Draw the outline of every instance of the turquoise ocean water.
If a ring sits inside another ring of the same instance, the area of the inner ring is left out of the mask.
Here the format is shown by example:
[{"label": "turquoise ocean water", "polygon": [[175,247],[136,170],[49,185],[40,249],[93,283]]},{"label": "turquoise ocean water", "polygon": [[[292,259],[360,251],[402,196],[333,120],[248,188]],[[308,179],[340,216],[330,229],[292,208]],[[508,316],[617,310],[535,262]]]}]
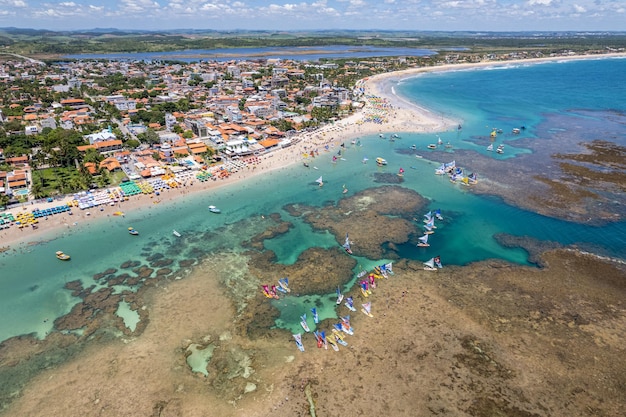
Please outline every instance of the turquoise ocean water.
[{"label": "turquoise ocean water", "polygon": [[[414,143],[423,148],[433,140],[434,135],[407,134],[394,142],[373,137],[361,138],[361,147],[346,141],[345,160],[331,163],[332,152],[321,151],[314,163],[318,170],[304,168],[300,162],[287,168],[203,194],[187,195],[170,204],[155,205],[150,209],[82,224],[40,245],[24,247],[22,251],[0,254],[0,341],[16,335],[34,333],[40,338],[51,331],[53,319],[68,312],[77,301],[64,286],[66,282],[79,279],[87,286],[95,284],[93,275],[128,260],[144,261],[149,254],[162,253],[173,260],[209,256],[220,251],[243,252],[240,243],[262,230],[261,215],[277,212],[296,225],[288,233],[265,243],[266,248],[273,250],[281,263],[292,264],[301,252],[310,247],[332,247],[338,244],[330,234],[317,232],[282,209],[286,203],[299,203],[320,206],[368,188],[383,185],[373,182],[376,172],[395,173],[402,166],[406,171],[403,186],[414,190],[431,200],[431,209],[440,208],[446,220],[426,250],[410,245],[400,248],[402,256],[423,261],[440,254],[445,264],[461,265],[489,258],[498,258],[521,264],[528,264],[526,251],[502,247],[493,238],[494,234],[501,233],[578,245],[603,255],[626,258],[626,222],[597,227],[571,223],[535,214],[503,203],[497,198],[472,195],[466,188],[450,184],[448,180],[434,175],[434,169],[442,162],[416,158],[406,149]],[[578,124],[585,122],[578,110],[626,110],[626,58],[593,60],[504,67],[428,74],[404,81],[396,88],[399,92],[442,114],[463,121],[463,131],[440,133],[443,140],[455,140],[455,147],[485,152],[484,147],[476,145],[471,136],[484,134],[486,126],[496,126],[506,130],[523,125],[527,128],[523,135],[533,135],[537,126],[548,122],[553,115],[570,118]],[[275,301],[282,313],[276,325],[298,331],[298,315],[318,304],[321,318],[333,316],[333,294]],[[71,262],[60,262],[53,255],[59,249],[72,255]],[[625,127],[611,136],[626,146]],[[378,168],[373,161],[378,155],[390,162],[386,167]],[[206,208],[213,203],[223,211],[220,215],[210,214]],[[218,229],[222,231],[205,240],[197,236]],[[138,238],[127,234],[128,225],[140,230]],[[382,261],[359,259],[361,265],[372,266]],[[326,185],[321,188],[314,183],[320,174]],[[181,239],[173,236],[173,228],[182,233]],[[350,190],[345,196],[341,192],[343,183]],[[364,157],[370,158],[367,164],[361,163]]]}]

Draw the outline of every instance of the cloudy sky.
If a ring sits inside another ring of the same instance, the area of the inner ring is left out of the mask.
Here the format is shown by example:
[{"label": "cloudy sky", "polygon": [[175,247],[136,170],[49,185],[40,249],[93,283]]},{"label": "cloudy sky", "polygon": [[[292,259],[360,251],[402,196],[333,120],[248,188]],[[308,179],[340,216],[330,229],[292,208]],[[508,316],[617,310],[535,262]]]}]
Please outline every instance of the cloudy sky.
[{"label": "cloudy sky", "polygon": [[530,30],[551,31],[573,30],[578,31],[607,31],[626,30],[626,0],[301,0],[84,0],[62,1],[20,0],[0,0],[0,27],[13,27],[62,30],[101,28],[138,29],[213,29],[218,30],[251,29],[279,30],[360,29],[514,31]]}]

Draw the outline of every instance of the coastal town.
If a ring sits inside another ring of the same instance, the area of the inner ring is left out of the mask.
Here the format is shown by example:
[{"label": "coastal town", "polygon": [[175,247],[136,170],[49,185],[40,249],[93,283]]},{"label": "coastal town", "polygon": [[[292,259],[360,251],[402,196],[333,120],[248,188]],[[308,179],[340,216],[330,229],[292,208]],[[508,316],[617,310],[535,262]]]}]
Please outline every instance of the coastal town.
[{"label": "coastal town", "polygon": [[[393,87],[423,72],[484,68],[592,58],[614,52],[594,50],[582,55],[566,50],[548,57],[536,51],[480,55],[456,53],[425,56],[312,62],[277,59],[188,62],[107,61],[48,62],[0,55],[0,256],[3,262],[5,340],[0,343],[0,415],[125,415],[205,415],[206,410],[226,416],[382,415],[405,416],[441,414],[534,416],[588,414],[618,416],[624,404],[622,360],[624,262],[588,250],[587,223],[552,231],[534,186],[543,184],[540,176],[521,175],[514,165],[530,164],[521,156],[508,161],[496,152],[469,152],[457,146],[413,144],[412,134],[457,134],[471,131],[471,124],[404,99]],[[481,183],[458,189],[436,167],[447,152],[480,168]],[[576,245],[546,241],[529,233],[542,227],[557,235],[582,236]],[[534,166],[552,161],[548,140],[526,138],[528,150],[540,143],[543,153]],[[490,183],[488,193],[519,204],[475,203]],[[584,212],[582,203],[566,199],[562,213]],[[492,126],[487,126],[478,146],[491,143]],[[279,202],[263,205],[279,188],[285,195]],[[499,224],[519,222],[525,234]],[[471,253],[472,257],[454,259],[457,252]],[[521,201],[536,204],[527,213]],[[509,182],[525,177],[524,186]],[[526,135],[511,132],[514,141]],[[286,185],[302,188],[295,194]]]},{"label": "coastal town", "polygon": [[[297,144],[306,135],[356,113],[361,113],[360,123],[381,124],[387,122],[385,104],[367,94],[361,82],[372,75],[413,68],[467,63],[494,62],[541,57],[541,53],[466,55],[455,54],[387,59],[311,62],[275,59],[196,62],[94,61],[58,62],[47,64],[40,61],[7,55],[0,66],[0,207],[9,208],[63,199],[76,193],[121,186],[122,191],[154,193],[164,186],[176,187],[181,181],[175,177],[183,172],[183,179],[214,180],[226,177],[252,162],[259,162],[259,156]],[[95,196],[80,204],[82,209],[109,200]]]}]

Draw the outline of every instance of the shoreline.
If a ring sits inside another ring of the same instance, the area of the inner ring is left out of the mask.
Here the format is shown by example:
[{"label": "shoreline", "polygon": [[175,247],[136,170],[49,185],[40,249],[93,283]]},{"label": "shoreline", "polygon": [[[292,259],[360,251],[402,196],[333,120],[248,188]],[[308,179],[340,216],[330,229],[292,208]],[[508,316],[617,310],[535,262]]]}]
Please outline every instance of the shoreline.
[{"label": "shoreline", "polygon": [[[303,161],[304,154],[329,144],[335,144],[365,136],[397,132],[434,133],[456,128],[460,121],[435,114],[426,107],[409,101],[397,93],[394,87],[401,81],[427,73],[465,70],[493,66],[528,64],[535,64],[545,62],[616,58],[626,58],[626,53],[611,53],[598,55],[580,55],[469,63],[452,64],[415,68],[375,75],[360,81],[366,96],[382,100],[384,105],[381,109],[374,100],[367,100],[365,106],[351,115],[332,124],[326,125],[313,132],[299,133],[292,138],[293,144],[287,147],[271,151],[259,157],[257,162],[225,179],[211,180],[204,183],[193,179],[190,185],[173,189],[160,195],[156,200],[154,195],[138,195],[114,206],[103,205],[84,210],[73,210],[73,216],[57,214],[39,222],[37,229],[27,228],[21,229],[14,225],[8,229],[0,230],[0,253],[10,253],[26,246],[40,243],[50,234],[74,227],[80,227],[83,222],[104,218],[116,211],[128,212],[151,207],[155,202],[168,204],[185,194],[206,192],[255,177]],[[25,204],[18,208],[3,211],[6,213],[29,212],[36,208],[42,209],[59,206],[65,203],[56,201],[49,203]],[[383,122],[377,123],[367,120],[372,114],[383,115]],[[71,197],[67,196],[63,201],[67,202]]]}]

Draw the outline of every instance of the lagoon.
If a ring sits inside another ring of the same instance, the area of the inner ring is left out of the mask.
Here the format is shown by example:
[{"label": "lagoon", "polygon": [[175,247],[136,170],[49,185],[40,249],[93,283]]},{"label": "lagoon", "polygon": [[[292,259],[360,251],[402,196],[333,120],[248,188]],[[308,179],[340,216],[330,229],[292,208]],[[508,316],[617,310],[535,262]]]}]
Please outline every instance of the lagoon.
[{"label": "lagoon", "polygon": [[276,59],[304,61],[317,61],[322,58],[331,59],[341,59],[396,56],[427,56],[434,55],[438,52],[429,49],[393,47],[355,46],[336,45],[332,46],[298,47],[248,48],[201,49],[183,50],[176,51],[94,54],[81,54],[65,55],[63,59],[88,60],[143,61],[178,61],[182,62],[215,61],[222,62],[236,60]]}]

